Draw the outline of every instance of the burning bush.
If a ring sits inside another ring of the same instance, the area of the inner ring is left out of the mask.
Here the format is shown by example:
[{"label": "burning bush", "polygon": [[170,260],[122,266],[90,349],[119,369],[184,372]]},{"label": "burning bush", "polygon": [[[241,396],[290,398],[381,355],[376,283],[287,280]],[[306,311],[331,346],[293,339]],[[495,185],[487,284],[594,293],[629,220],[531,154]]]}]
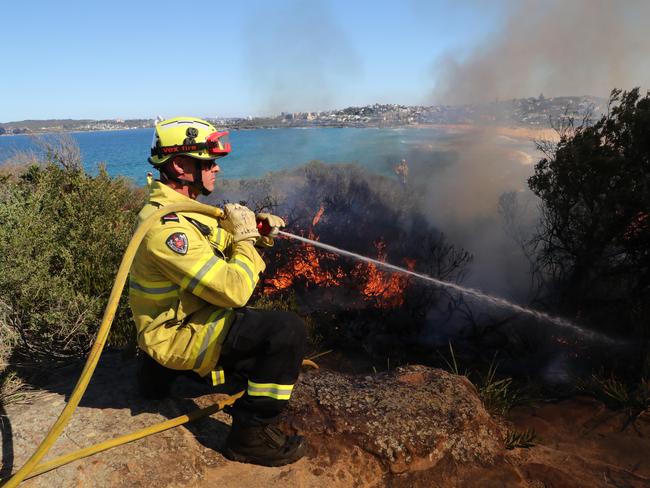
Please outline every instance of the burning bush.
[{"label": "burning bush", "polygon": [[[225,200],[245,201],[252,208],[270,210],[287,218],[289,232],[353,252],[446,280],[459,280],[471,256],[467,252],[446,242],[443,234],[429,224],[416,208],[415,196],[407,191],[395,181],[351,165],[329,165],[313,162],[294,171],[271,174],[260,181],[226,181],[217,195]],[[381,270],[375,264],[340,256],[312,245],[280,238],[265,257],[268,267],[261,293],[280,296],[291,293],[295,295],[302,312],[317,318],[323,336],[348,342],[352,339],[367,339],[369,334],[388,333],[404,338],[417,331],[425,319],[428,310],[437,305],[447,308],[444,292],[415,282],[407,276]]]}]

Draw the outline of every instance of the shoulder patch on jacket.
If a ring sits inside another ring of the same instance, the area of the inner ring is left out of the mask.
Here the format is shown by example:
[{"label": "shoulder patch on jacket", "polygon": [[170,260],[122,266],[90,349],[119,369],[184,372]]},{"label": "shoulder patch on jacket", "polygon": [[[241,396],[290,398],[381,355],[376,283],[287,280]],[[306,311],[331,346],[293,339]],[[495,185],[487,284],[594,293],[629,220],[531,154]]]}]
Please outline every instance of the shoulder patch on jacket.
[{"label": "shoulder patch on jacket", "polygon": [[168,237],[166,241],[166,245],[173,251],[184,256],[187,252],[188,248],[188,237],[183,233],[177,232],[172,234]]},{"label": "shoulder patch on jacket", "polygon": [[188,221],[192,224],[205,236],[209,236],[211,232],[209,226],[206,225],[190,217],[184,216]]},{"label": "shoulder patch on jacket", "polygon": [[168,214],[163,216],[161,219],[162,224],[164,224],[168,222],[179,222],[180,220],[176,213],[170,213]]}]

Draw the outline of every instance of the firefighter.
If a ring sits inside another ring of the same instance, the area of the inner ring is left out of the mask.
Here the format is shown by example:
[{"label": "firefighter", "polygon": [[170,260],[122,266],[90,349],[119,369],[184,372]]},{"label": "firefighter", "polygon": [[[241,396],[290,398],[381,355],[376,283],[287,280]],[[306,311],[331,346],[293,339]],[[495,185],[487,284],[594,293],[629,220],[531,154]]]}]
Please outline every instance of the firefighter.
[{"label": "firefighter", "polygon": [[400,180],[402,186],[406,186],[407,182],[408,175],[409,169],[406,160],[402,159],[399,164],[394,167],[394,172]]},{"label": "firefighter", "polygon": [[[130,273],[129,300],[137,331],[138,346],[145,354],[139,373],[140,386],[148,396],[164,397],[176,372],[198,374],[214,385],[225,384],[238,391],[245,389],[245,394],[228,410],[234,420],[223,452],[228,459],[269,466],[279,466],[294,462],[303,456],[306,448],[301,436],[285,436],[274,424],[290,398],[306,348],[306,332],[304,322],[292,312],[258,310],[245,307],[266,266],[257,248],[273,246],[273,238],[260,236],[256,220],[266,220],[270,227],[284,227],[283,219],[270,214],[255,214],[244,206],[228,203],[224,208],[225,218],[219,220],[193,213],[170,213],[161,218],[147,233],[136,254]],[[149,162],[161,173],[158,180],[149,179],[149,197],[139,216],[140,223],[160,207],[211,193],[215,185],[215,178],[220,169],[216,160],[230,153],[230,144],[224,142],[225,132],[218,132],[206,121],[190,117],[179,117],[156,123]]]}]

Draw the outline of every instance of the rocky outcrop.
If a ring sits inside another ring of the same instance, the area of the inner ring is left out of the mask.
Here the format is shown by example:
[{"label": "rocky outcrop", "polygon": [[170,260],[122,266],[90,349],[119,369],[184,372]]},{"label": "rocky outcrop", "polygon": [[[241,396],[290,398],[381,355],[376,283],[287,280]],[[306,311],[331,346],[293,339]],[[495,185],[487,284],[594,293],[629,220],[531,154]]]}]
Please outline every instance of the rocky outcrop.
[{"label": "rocky outcrop", "polygon": [[285,423],[293,429],[307,436],[318,453],[355,446],[374,456],[393,473],[432,469],[444,458],[454,464],[491,465],[503,448],[503,428],[492,419],[483,406],[474,387],[465,377],[452,375],[441,370],[418,366],[406,366],[387,373],[359,376],[347,375],[325,370],[308,373],[296,388],[291,406],[285,417]]}]

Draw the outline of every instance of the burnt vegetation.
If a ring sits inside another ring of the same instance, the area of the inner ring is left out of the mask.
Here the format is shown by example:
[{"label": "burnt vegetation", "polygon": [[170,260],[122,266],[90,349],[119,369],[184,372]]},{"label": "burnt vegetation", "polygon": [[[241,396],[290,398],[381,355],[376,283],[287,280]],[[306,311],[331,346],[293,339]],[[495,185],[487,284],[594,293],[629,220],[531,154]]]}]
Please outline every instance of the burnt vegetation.
[{"label": "burnt vegetation", "polygon": [[[256,210],[269,210],[286,217],[289,224],[287,231],[366,256],[393,264],[446,281],[459,282],[472,257],[469,252],[455,246],[417,210],[415,195],[407,191],[394,180],[373,174],[354,165],[327,165],[313,161],[305,167],[292,171],[276,173],[255,182],[225,181],[221,196],[230,201],[243,201]],[[314,325],[313,335],[320,341],[317,347],[332,347],[366,351],[385,360],[390,355],[395,365],[413,360],[413,349],[421,346],[421,333],[431,309],[438,306],[442,313],[450,313],[451,297],[442,289],[424,285],[415,279],[386,272],[373,265],[284,239],[276,239],[276,246],[266,252],[267,268],[266,279],[259,293],[285,301],[287,296],[293,296],[299,312],[310,316]]]}]

